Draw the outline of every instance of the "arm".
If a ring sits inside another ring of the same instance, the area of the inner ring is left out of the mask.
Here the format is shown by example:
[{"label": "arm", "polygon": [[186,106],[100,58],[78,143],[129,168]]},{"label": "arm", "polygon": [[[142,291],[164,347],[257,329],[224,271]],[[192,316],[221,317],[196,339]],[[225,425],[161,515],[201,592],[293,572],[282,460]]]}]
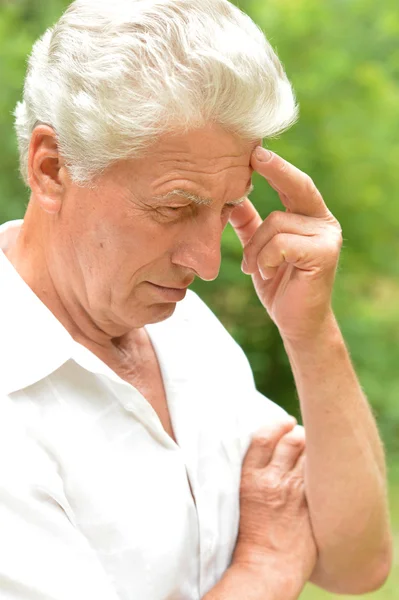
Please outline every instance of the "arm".
[{"label": "arm", "polygon": [[273,212],[263,221],[249,200],[233,212],[230,220],[244,247],[243,271],[251,275],[259,299],[278,328],[287,351],[296,381],[308,441],[306,483],[312,525],[320,557],[312,580],[330,591],[341,593],[363,593],[380,587],[389,573],[391,562],[391,541],[386,494],[384,458],[376,424],[355,374],[331,308],[332,291],[342,243],[342,230],[310,178],[275,154],[260,149],[252,155],[252,167],[263,175],[279,195],[286,210]]},{"label": "arm", "polygon": [[[252,568],[233,564],[226,572],[222,579],[209,593],[204,596],[203,600],[298,600],[302,587],[297,585],[296,589],[289,583],[282,572],[279,577],[275,568],[267,568],[266,565],[262,568]],[[281,563],[278,568],[281,569]]]},{"label": "arm", "polygon": [[386,492],[384,453],[376,425],[367,401],[361,389],[337,324],[331,315],[322,334],[302,343],[286,343],[286,348],[296,381],[307,438],[307,450],[306,487],[312,526],[320,553],[312,581],[336,593],[363,593],[380,587],[387,577],[391,560],[391,549]]}]

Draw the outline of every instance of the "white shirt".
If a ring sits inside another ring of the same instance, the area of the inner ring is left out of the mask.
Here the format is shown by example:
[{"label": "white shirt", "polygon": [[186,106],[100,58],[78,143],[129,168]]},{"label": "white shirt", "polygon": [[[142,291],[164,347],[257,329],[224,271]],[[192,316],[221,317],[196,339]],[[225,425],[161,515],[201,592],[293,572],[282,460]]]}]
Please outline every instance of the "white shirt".
[{"label": "white shirt", "polygon": [[[239,525],[239,490],[241,465],[253,432],[270,421],[286,419],[286,413],[256,391],[251,370],[243,352],[204,303],[191,291],[167,321],[146,327],[159,361],[177,445],[165,432],[155,411],[142,395],[72,337],[28,287],[0,249],[0,599],[11,600],[198,600],[217,583],[230,563]],[[0,247],[4,250],[15,241],[22,221],[0,226]]]}]

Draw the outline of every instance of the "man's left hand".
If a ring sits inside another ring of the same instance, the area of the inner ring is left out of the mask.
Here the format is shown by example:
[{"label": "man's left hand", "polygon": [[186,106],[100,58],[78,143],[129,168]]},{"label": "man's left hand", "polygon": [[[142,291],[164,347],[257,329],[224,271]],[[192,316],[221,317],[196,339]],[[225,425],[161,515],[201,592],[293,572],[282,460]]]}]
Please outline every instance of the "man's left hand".
[{"label": "man's left hand", "polygon": [[244,248],[243,272],[252,275],[254,285],[260,300],[277,326],[284,340],[293,342],[307,339],[322,332],[324,325],[329,322],[332,314],[331,301],[332,291],[342,243],[342,233],[340,225],[328,209],[322,197],[310,177],[277,155],[263,149],[259,150],[266,160],[259,160],[256,148],[251,160],[253,168],[260,173],[277,192],[287,211],[274,211],[263,221],[253,205],[248,199],[232,213],[230,220]]}]

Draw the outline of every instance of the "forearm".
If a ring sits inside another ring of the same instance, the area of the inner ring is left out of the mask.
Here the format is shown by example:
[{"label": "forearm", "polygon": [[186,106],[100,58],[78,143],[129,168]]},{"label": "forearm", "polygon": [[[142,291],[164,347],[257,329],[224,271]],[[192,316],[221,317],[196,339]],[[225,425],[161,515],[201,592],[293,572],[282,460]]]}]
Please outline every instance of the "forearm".
[{"label": "forearm", "polygon": [[297,600],[303,588],[304,582],[302,585],[293,579],[290,573],[278,575],[277,570],[270,568],[256,568],[239,565],[233,563],[230,568],[226,571],[221,581],[204,596],[202,600]]},{"label": "forearm", "polygon": [[373,415],[362,391],[351,363],[349,355],[335,319],[332,314],[325,329],[319,337],[300,344],[285,343],[296,382],[307,439],[306,488],[312,525],[319,552],[319,560],[314,579],[335,592],[360,593],[378,585],[379,579],[383,580],[384,560],[389,564],[390,544],[389,524],[386,493],[384,452]]}]

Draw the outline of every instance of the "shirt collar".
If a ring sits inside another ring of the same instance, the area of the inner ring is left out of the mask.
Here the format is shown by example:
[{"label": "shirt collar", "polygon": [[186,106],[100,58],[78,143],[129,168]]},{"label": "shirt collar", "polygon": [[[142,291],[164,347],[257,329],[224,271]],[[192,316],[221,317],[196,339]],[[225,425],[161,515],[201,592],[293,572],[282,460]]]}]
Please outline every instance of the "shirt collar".
[{"label": "shirt collar", "polygon": [[6,394],[22,389],[42,379],[60,367],[72,356],[74,341],[68,332],[45,305],[39,299],[21,277],[3,253],[15,242],[24,221],[13,221],[0,226],[0,391]]},{"label": "shirt collar", "polygon": [[[22,219],[0,225],[0,391],[7,395],[27,387],[45,378],[71,359],[86,370],[99,375],[103,375],[121,385],[129,385],[87,348],[76,342],[65,328],[25,282],[7,258],[4,252],[15,243],[23,224]],[[183,302],[179,303],[173,316],[163,322],[145,326],[157,353],[164,379],[171,390],[180,389],[187,381],[189,371],[190,355],[180,351],[186,344],[186,326],[189,319],[188,314],[192,292],[188,292],[188,297]]]}]

